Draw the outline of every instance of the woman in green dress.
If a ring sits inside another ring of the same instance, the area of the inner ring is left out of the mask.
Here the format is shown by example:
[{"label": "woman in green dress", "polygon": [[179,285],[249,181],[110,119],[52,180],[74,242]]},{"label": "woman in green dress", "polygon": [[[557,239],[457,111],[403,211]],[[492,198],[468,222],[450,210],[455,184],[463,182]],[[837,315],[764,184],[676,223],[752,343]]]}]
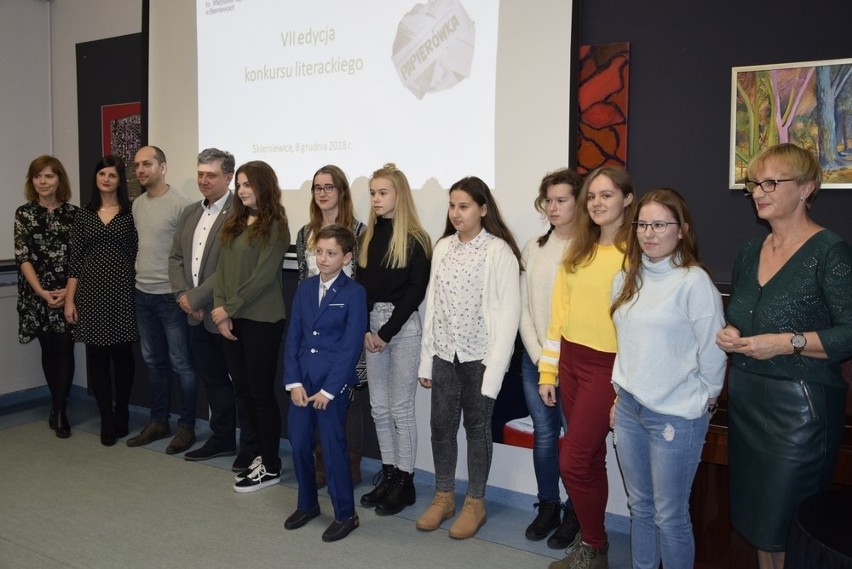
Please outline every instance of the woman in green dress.
[{"label": "woman in green dress", "polygon": [[852,356],[852,248],[836,234],[818,225],[808,214],[820,187],[821,171],[815,155],[792,144],[781,144],[764,150],[749,163],[745,185],[760,219],[769,223],[771,234],[747,243],[740,251],[734,267],[730,302],[727,311],[728,325],[717,334],[717,345],[733,356],[729,382],[729,447],[731,523],[757,549],[760,568],[782,568],[788,530],[799,502],[829,486],[841,442],[847,385],[841,375],[840,364]]}]

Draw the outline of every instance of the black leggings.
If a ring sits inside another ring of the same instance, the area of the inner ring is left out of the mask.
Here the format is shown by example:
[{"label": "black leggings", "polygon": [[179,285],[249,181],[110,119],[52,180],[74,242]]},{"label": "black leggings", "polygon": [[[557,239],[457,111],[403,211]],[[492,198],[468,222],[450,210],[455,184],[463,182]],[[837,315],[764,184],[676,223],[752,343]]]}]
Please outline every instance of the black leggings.
[{"label": "black leggings", "polygon": [[[101,429],[103,433],[113,434],[117,432],[127,432],[128,408],[135,371],[134,357],[131,342],[125,342],[106,346],[87,345],[88,371],[89,384],[95,397],[102,421]],[[113,409],[113,392],[115,405]]]},{"label": "black leggings", "polygon": [[43,332],[38,334],[37,338],[41,347],[41,359],[44,375],[51,394],[53,410],[65,411],[73,379],[75,367],[74,354],[74,342],[70,331],[64,332]]}]

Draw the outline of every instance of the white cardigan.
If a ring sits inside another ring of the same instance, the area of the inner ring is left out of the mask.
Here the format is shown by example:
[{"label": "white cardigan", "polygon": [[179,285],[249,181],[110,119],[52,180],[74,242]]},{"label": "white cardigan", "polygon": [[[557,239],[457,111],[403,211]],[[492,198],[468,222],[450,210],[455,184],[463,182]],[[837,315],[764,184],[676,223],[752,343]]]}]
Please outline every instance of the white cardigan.
[{"label": "white cardigan", "polygon": [[[485,367],[481,394],[495,400],[502,386],[503,378],[510,364],[520,320],[519,264],[511,248],[501,239],[495,239],[489,242],[486,255],[482,306],[484,321],[487,331],[487,342],[486,355],[482,363]],[[431,379],[433,358],[435,354],[433,325],[434,319],[433,308],[435,304],[435,281],[437,270],[448,250],[450,239],[441,238],[435,246],[432,259],[430,279],[426,294],[420,358],[419,378]]]}]

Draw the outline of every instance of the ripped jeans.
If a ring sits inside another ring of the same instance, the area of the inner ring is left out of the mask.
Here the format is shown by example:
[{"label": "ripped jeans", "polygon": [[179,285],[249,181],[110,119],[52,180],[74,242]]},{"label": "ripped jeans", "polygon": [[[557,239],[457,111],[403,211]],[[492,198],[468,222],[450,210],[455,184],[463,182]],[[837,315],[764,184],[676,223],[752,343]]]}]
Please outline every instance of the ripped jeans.
[{"label": "ripped jeans", "polygon": [[628,504],[631,516],[631,550],[634,568],[658,569],[661,560],[666,569],[689,568],[694,567],[695,545],[689,511],[689,498],[709,424],[709,413],[693,420],[655,413],[642,405],[624,389],[619,389],[615,416],[615,442],[617,455],[628,496]]}]

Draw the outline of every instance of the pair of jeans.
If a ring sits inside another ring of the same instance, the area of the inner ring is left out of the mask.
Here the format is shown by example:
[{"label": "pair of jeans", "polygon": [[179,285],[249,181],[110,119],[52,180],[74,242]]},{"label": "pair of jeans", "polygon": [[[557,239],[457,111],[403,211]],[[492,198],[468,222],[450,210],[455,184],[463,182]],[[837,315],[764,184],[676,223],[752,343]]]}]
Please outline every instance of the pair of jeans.
[{"label": "pair of jeans", "polygon": [[44,375],[51,394],[53,410],[66,411],[67,402],[73,380],[75,368],[74,347],[74,341],[70,329],[63,332],[44,331],[36,334],[41,348],[41,358]]},{"label": "pair of jeans", "polygon": [[[417,388],[421,334],[421,324],[419,313],[415,311],[382,351],[376,353],[366,352],[366,360],[370,399],[379,447],[383,464],[392,465],[408,473],[413,472],[417,443],[417,433],[415,415],[415,396]],[[370,314],[370,330],[375,333],[390,319],[394,307],[391,303],[376,303]]]},{"label": "pair of jeans", "polygon": [[615,354],[596,350],[589,347],[567,341],[563,338],[561,342],[559,366],[559,394],[568,427],[559,458],[561,474],[580,524],[584,542],[600,550],[606,543],[604,520],[608,498],[608,481],[606,465],[606,439],[609,432],[609,415],[615,396],[611,381]]},{"label": "pair of jeans", "polygon": [[661,561],[666,569],[689,568],[694,566],[695,544],[689,509],[689,498],[709,425],[708,412],[695,420],[657,413],[645,407],[623,388],[618,393],[615,418],[615,430],[616,452],[627,492],[631,519],[631,550],[634,569],[657,569]]},{"label": "pair of jeans", "polygon": [[237,401],[243,400],[251,402],[246,406],[248,426],[256,433],[260,443],[260,453],[263,459],[263,463],[270,472],[280,472],[281,465],[279,450],[282,426],[280,412],[276,396],[275,383],[285,320],[272,323],[236,318],[232,320],[232,333],[238,340],[221,339],[225,360],[232,379]]},{"label": "pair of jeans", "polygon": [[135,289],[135,304],[137,320],[140,334],[142,355],[148,369],[148,377],[151,402],[150,420],[168,425],[171,406],[172,372],[177,374],[179,385],[180,413],[178,423],[193,429],[195,424],[198,389],[198,381],[192,356],[186,315],[179,306],[172,294],[151,294]]},{"label": "pair of jeans", "polygon": [[457,435],[462,414],[467,443],[468,488],[467,497],[479,499],[484,496],[492,459],[493,447],[491,425],[494,405],[494,401],[481,393],[482,383],[485,367],[480,360],[462,363],[456,357],[454,362],[448,362],[434,355],[432,372],[431,417],[431,439],[437,490],[443,492],[453,492],[455,484],[455,474],[458,454]]},{"label": "pair of jeans", "polygon": [[537,497],[540,502],[560,502],[559,481],[559,461],[558,448],[560,431],[562,426],[562,410],[559,404],[552,407],[545,405],[539,393],[539,379],[540,375],[537,367],[531,360],[527,353],[524,349],[521,355],[521,370],[522,384],[527,407],[533,422],[534,435],[533,456],[534,469],[538,491]]}]

